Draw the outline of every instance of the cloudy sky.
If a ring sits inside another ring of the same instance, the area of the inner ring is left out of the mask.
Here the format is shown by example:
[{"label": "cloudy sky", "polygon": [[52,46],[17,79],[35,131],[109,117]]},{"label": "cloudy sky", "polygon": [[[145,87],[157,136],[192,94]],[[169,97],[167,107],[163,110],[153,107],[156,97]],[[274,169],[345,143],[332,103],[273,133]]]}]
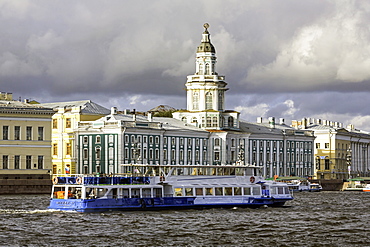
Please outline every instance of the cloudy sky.
[{"label": "cloudy sky", "polygon": [[14,98],[33,99],[43,103],[51,102],[89,99],[106,107],[117,106],[119,110],[130,109],[145,111],[162,104],[178,108],[186,108],[184,85],[187,76],[195,72],[195,51],[200,42],[204,22],[210,23],[211,40],[216,49],[218,60],[216,69],[219,74],[225,75],[230,89],[226,95],[226,108],[240,111],[242,119],[254,122],[258,116],[266,117],[285,118],[287,123],[294,119],[309,117],[326,119],[354,125],[359,129],[370,130],[370,1],[322,0],[299,1],[295,0],[188,0],[184,1],[162,0],[98,0],[63,1],[37,0],[0,0],[0,91],[12,93]]}]

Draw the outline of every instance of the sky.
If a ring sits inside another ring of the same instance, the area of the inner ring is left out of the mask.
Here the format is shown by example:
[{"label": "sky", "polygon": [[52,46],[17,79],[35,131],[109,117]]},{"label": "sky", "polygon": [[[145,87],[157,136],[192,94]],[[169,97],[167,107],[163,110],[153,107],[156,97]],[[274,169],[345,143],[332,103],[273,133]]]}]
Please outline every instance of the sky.
[{"label": "sky", "polygon": [[168,105],[178,109],[186,109],[186,97],[185,84],[187,75],[195,74],[195,51],[200,42],[204,23],[209,23],[212,44],[216,47],[217,60],[216,71],[225,76],[229,89],[226,94],[226,109],[239,111],[241,119],[252,122],[258,117],[284,118],[286,123],[308,117],[340,122],[345,125],[352,124],[358,129],[370,131],[370,1],[357,0],[312,0],[308,1],[286,0],[155,0],[83,0],[77,1],[63,0],[0,0],[0,92],[12,93],[14,99],[31,99],[42,103],[79,100],[90,100],[108,108],[115,106],[120,110],[131,109],[146,111],[160,105]]}]

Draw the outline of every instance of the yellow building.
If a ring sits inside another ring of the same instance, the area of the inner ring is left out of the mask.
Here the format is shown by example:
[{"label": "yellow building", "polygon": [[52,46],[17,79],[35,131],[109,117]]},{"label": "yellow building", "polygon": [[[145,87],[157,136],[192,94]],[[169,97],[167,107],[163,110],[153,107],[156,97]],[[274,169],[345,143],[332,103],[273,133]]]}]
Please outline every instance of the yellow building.
[{"label": "yellow building", "polygon": [[60,102],[40,104],[43,106],[54,109],[55,113],[52,118],[52,122],[51,126],[52,130],[52,146],[51,150],[52,158],[52,174],[76,174],[76,169],[77,155],[75,145],[75,130],[79,121],[92,121],[100,118],[110,113],[111,111],[89,100],[85,100],[83,101]]},{"label": "yellow building", "polygon": [[1,179],[31,179],[33,178],[38,179],[50,174],[51,164],[51,119],[54,113],[53,109],[43,107],[39,105],[33,105],[18,101],[13,101],[11,93],[0,93],[0,129],[1,133],[0,140],[0,171]]},{"label": "yellow building", "polygon": [[315,178],[328,180],[333,179],[345,179],[362,176],[366,177],[370,175],[370,133],[355,129],[353,125],[350,125],[344,128],[342,123],[319,119],[307,118],[300,121],[292,120],[292,127],[300,129],[306,129],[313,130],[316,137],[315,140]]}]

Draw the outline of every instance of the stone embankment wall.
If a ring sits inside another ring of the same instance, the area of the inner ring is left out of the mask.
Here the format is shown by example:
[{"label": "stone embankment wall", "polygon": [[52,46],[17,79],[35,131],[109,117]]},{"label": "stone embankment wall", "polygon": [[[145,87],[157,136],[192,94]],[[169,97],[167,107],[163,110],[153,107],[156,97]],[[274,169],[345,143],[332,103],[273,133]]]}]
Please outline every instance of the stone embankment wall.
[{"label": "stone embankment wall", "polygon": [[0,177],[0,194],[51,194],[52,183],[51,179],[49,175],[34,175],[36,174],[28,175],[18,175],[8,174],[5,176]]},{"label": "stone embankment wall", "polygon": [[327,180],[321,179],[317,179],[319,180],[309,180],[312,182],[318,183],[322,185],[323,191],[338,191],[342,190],[343,186],[343,180],[339,179]]}]

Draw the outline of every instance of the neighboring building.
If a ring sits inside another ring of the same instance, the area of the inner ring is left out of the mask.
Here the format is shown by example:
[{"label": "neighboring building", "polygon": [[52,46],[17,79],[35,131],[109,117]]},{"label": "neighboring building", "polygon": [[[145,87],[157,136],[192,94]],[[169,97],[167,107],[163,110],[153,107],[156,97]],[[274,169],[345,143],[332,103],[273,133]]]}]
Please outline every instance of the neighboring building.
[{"label": "neighboring building", "polygon": [[240,122],[241,129],[244,131],[248,131],[252,134],[249,136],[248,163],[257,166],[261,166],[261,173],[266,177],[272,177],[276,175],[281,176],[289,176],[314,177],[314,165],[313,146],[315,137],[312,130],[297,130],[284,124],[284,119],[280,119],[279,124],[275,123],[275,118],[270,116],[268,123],[263,123],[262,118],[258,118],[256,123]]},{"label": "neighboring building", "polygon": [[[6,93],[0,93],[0,127],[1,131],[0,142],[0,159],[1,193],[11,193],[15,192],[22,193],[32,193],[43,192],[43,189],[50,190],[51,151],[51,119],[54,113],[53,109],[12,100],[12,94]],[[47,181],[43,182],[39,179],[44,179]]]},{"label": "neighboring building", "polygon": [[83,121],[79,123],[76,133],[78,137],[78,173],[124,173],[120,165],[133,163],[144,164],[208,164],[209,160],[207,154],[209,132],[200,129],[171,118],[152,118],[150,113],[148,117],[134,115],[116,114],[115,108],[112,108],[112,113],[95,121]]},{"label": "neighboring building", "polygon": [[317,179],[346,179],[361,176],[366,177],[370,176],[370,133],[354,129],[353,125],[350,125],[346,128],[344,128],[342,123],[318,119],[308,118],[304,118],[302,121],[292,120],[292,126],[297,129],[314,131],[316,137],[315,142],[315,173]]},{"label": "neighboring building", "polygon": [[89,100],[82,101],[60,102],[39,104],[42,106],[51,108],[55,110],[55,113],[52,118],[51,129],[52,127],[52,148],[50,149],[52,156],[52,174],[72,174],[76,173],[76,159],[75,131],[80,121],[89,121],[98,119],[110,113],[109,109],[107,109]]}]

